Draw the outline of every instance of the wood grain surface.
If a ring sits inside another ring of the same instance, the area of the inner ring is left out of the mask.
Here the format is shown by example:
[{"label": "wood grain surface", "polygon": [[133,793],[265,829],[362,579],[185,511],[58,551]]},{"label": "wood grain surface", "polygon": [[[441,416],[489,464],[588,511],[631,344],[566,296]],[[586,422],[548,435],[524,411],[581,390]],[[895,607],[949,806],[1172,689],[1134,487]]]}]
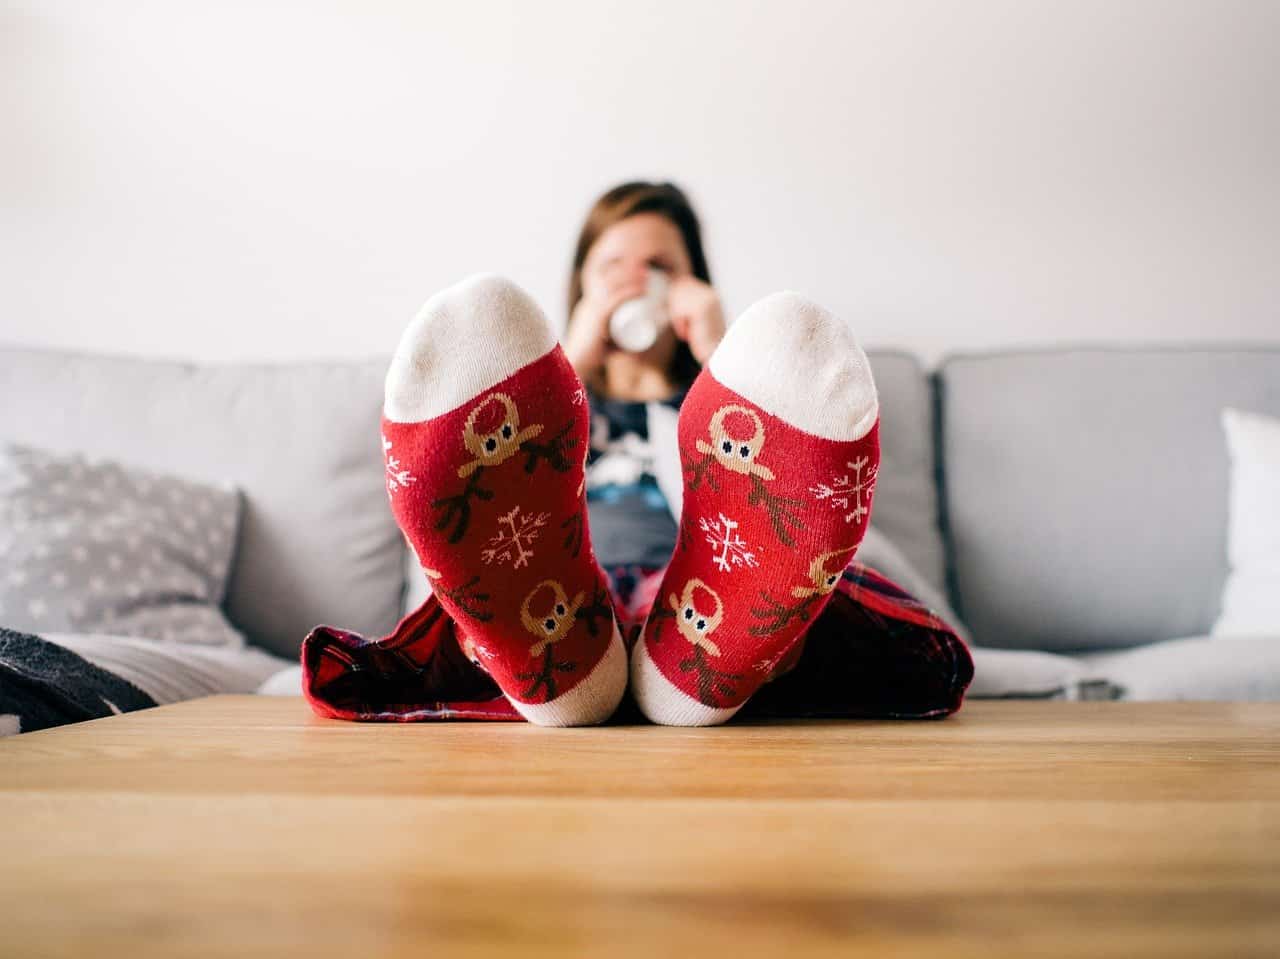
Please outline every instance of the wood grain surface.
[{"label": "wood grain surface", "polygon": [[792,722],[690,730],[644,726],[551,730],[519,724],[354,724],[318,719],[299,698],[215,697],[0,740],[0,956],[239,956],[301,952],[319,956],[989,956],[1275,956],[1280,954],[1280,704],[972,703],[942,722]]}]

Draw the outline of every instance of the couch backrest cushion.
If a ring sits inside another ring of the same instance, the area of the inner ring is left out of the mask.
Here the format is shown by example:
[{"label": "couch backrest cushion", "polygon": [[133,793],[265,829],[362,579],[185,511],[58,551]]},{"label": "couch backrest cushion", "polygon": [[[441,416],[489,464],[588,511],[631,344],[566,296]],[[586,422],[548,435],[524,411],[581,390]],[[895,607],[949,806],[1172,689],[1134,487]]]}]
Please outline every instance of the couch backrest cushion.
[{"label": "couch backrest cushion", "polygon": [[[386,358],[347,363],[203,365],[19,348],[0,348],[0,438],[61,451],[79,451],[208,481],[232,481],[245,495],[245,513],[225,607],[232,621],[256,643],[292,658],[305,632],[321,621],[375,636],[390,629],[398,617],[403,586],[402,541],[386,504],[378,425]],[[937,522],[933,412],[929,381],[915,357],[892,351],[869,353],[882,403],[882,463],[872,520],[932,585],[944,586],[944,549]]]},{"label": "couch backrest cushion", "polygon": [[1224,406],[1280,414],[1280,349],[1069,350],[951,358],[939,370],[944,517],[958,609],[979,645],[1057,650],[1117,647],[1207,632],[1217,613],[1226,570],[1227,457],[1219,412]]},{"label": "couch backrest cushion", "polygon": [[914,355],[892,351],[869,351],[868,355],[881,403],[881,464],[870,522],[887,537],[934,588],[945,590],[945,553],[938,522],[939,509],[936,478],[934,410],[930,380]]},{"label": "couch backrest cushion", "polygon": [[210,366],[17,348],[0,348],[0,438],[59,451],[78,451],[207,481],[230,481],[243,492],[244,512],[225,605],[230,620],[254,641],[283,656],[294,657],[307,630],[322,622],[377,636],[397,622],[402,586],[401,539],[386,503],[379,430],[385,359],[326,364]]}]

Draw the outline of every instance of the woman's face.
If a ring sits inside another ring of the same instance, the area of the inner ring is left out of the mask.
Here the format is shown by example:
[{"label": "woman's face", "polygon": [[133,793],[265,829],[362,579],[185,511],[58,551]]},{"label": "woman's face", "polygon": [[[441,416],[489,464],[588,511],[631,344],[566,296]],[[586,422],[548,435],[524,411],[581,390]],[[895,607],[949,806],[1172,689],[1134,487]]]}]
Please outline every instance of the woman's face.
[{"label": "woman's face", "polygon": [[631,282],[643,283],[648,267],[665,271],[673,280],[691,274],[689,255],[679,229],[662,214],[647,212],[632,215],[608,227],[590,248],[582,268],[582,286],[584,297],[607,296],[611,291]]}]

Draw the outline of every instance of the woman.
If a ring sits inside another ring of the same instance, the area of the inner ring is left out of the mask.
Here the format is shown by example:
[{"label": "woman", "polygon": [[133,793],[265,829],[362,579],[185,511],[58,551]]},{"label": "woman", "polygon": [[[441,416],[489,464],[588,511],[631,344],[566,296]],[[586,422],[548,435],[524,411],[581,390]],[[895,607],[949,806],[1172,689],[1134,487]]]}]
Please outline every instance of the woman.
[{"label": "woman", "polygon": [[[648,720],[680,726],[723,723],[742,709],[755,715],[938,716],[957,710],[973,669],[966,649],[950,628],[892,584],[852,560],[869,519],[873,483],[838,510],[815,485],[843,469],[873,477],[879,457],[879,406],[869,366],[846,323],[795,293],[774,294],[745,311],[727,333],[692,206],[671,184],[627,183],[608,192],[593,207],[577,243],[570,283],[571,316],[562,349],[529,296],[501,277],[477,276],[433,296],[404,334],[388,375],[382,428],[392,508],[436,595],[379,643],[320,627],[303,643],[304,690],[318,713],[347,719],[524,718],[542,725],[596,724],[614,716],[625,687]],[[610,317],[626,301],[652,294],[653,272],[663,275],[669,325],[640,352],[623,351],[609,338]]]},{"label": "woman", "polygon": [[[674,423],[674,415],[664,419],[660,406],[674,412],[725,333],[725,320],[703,250],[699,220],[684,193],[671,183],[628,182],[608,191],[593,205],[578,236],[569,283],[569,319],[564,338],[564,352],[586,386],[592,411],[591,452],[586,473],[591,534],[597,554],[625,604],[641,574],[665,565],[676,542],[678,505],[659,489],[659,461],[678,472],[673,438],[661,433],[661,425]],[[621,304],[646,295],[649,275],[654,270],[666,276],[668,325],[662,327],[654,344],[639,353],[617,348],[609,336],[609,319]]]}]

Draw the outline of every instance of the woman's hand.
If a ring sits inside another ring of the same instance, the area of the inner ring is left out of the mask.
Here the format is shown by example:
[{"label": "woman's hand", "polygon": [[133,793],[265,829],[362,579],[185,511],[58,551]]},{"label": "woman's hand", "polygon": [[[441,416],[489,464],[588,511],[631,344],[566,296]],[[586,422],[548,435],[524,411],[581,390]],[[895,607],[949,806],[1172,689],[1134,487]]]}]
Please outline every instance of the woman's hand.
[{"label": "woman's hand", "polygon": [[646,292],[646,277],[641,274],[622,278],[584,295],[572,311],[563,348],[572,366],[583,381],[589,381],[602,366],[609,349],[609,320],[615,309],[625,301],[644,296]]},{"label": "woman's hand", "polygon": [[672,281],[668,292],[668,306],[673,330],[678,338],[688,343],[691,351],[699,364],[705,366],[716,347],[724,336],[726,325],[720,300],[714,288],[695,277],[686,275]]}]

